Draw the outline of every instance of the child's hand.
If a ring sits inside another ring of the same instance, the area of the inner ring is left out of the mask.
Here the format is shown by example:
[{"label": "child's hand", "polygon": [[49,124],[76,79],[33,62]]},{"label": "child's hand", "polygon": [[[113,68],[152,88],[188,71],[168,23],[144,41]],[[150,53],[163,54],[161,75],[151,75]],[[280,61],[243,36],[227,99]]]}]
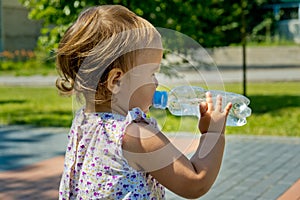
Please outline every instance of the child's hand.
[{"label": "child's hand", "polygon": [[222,97],[218,95],[217,98],[215,108],[213,104],[212,96],[208,91],[206,94],[206,102],[201,102],[200,105],[200,109],[201,117],[198,125],[199,129],[202,134],[208,132],[215,132],[224,133],[226,121],[229,112],[233,104],[229,103],[228,103],[225,108],[223,112],[222,107]]}]

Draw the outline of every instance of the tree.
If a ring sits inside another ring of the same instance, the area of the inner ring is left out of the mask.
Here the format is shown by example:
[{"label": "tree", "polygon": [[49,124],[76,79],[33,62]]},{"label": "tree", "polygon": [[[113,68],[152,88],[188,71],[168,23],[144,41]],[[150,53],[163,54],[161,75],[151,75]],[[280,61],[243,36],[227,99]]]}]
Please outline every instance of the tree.
[{"label": "tree", "polygon": [[[241,29],[241,11],[240,0],[154,0],[150,1],[130,0],[77,0],[73,1],[61,0],[20,0],[21,3],[30,10],[29,18],[36,20],[42,20],[43,24],[40,37],[38,42],[38,46],[49,50],[57,47],[59,41],[66,30],[84,8],[89,6],[107,4],[118,4],[123,5],[144,18],[151,22],[154,26],[172,29],[178,31],[191,37],[205,47],[224,46],[241,42],[240,27]],[[253,27],[258,24],[256,15],[250,14],[267,0],[255,0],[249,1],[246,14],[246,18],[249,26],[247,32],[251,32]]]}]

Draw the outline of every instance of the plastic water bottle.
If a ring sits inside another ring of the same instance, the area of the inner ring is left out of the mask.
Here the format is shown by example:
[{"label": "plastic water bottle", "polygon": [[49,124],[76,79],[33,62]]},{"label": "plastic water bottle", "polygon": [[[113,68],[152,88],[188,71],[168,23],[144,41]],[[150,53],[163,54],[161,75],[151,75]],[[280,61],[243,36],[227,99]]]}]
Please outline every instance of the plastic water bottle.
[{"label": "plastic water bottle", "polygon": [[[200,117],[199,106],[200,102],[206,101],[206,95],[204,94],[208,91],[200,87],[190,86],[181,86],[173,88],[170,92],[162,91],[155,91],[153,98],[153,107],[155,108],[164,109],[168,108],[171,114],[178,116],[195,116]],[[247,122],[246,117],[249,117],[251,114],[251,108],[247,107],[250,103],[250,100],[244,96],[239,94],[234,93],[215,90],[208,90],[212,94],[213,102],[215,103],[217,95],[221,95],[223,102],[223,108],[227,105],[228,101],[232,103],[232,107],[229,113],[227,120],[226,126],[244,126]]]}]

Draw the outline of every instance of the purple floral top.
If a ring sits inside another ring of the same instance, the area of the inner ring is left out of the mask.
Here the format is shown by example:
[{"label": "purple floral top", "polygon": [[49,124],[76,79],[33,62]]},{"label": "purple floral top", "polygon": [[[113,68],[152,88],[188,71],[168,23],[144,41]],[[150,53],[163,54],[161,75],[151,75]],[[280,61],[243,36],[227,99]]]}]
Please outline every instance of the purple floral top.
[{"label": "purple floral top", "polygon": [[133,110],[129,111],[126,117],[121,115],[109,113],[84,113],[84,109],[80,109],[75,116],[71,129],[68,136],[68,145],[65,157],[64,169],[59,190],[59,199],[63,200],[72,199],[84,200],[93,199],[124,199],[128,200],[135,199],[164,199],[165,195],[164,187],[157,182],[153,177],[145,172],[136,170],[132,168],[124,157],[122,151],[122,139],[127,125],[133,121],[145,121],[156,126],[156,121],[145,117],[147,116],[138,108],[134,108]]}]

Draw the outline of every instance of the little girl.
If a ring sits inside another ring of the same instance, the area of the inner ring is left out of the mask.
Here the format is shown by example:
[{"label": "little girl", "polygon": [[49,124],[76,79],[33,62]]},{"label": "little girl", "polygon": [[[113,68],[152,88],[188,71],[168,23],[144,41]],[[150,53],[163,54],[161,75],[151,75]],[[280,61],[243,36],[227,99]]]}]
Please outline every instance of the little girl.
[{"label": "little girl", "polygon": [[67,94],[81,94],[84,98],[85,106],[77,112],[68,136],[68,144],[65,157],[64,169],[59,190],[59,199],[165,199],[164,187],[185,198],[196,198],[206,193],[215,181],[222,161],[224,146],[224,130],[226,118],[231,107],[230,103],[222,111],[222,100],[219,96],[215,105],[213,105],[211,94],[206,94],[206,102],[200,104],[201,119],[199,121],[199,129],[202,134],[198,149],[190,160],[177,149],[157,127],[155,120],[145,116],[152,103],[152,98],[158,84],[154,74],[159,70],[162,54],[162,46],[159,34],[151,24],[122,6],[112,5],[92,7],[82,12],[75,22],[66,32],[59,45],[57,53],[57,66],[61,75],[56,84],[60,91]]}]

